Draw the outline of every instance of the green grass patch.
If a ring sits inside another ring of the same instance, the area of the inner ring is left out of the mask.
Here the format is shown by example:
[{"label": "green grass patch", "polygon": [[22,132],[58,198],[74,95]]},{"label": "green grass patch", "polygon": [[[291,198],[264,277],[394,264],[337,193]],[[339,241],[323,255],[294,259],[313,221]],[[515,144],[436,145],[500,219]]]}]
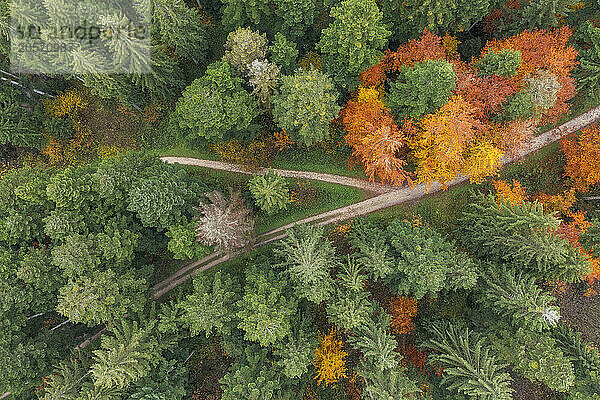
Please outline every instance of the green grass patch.
[{"label": "green grass patch", "polygon": [[523,159],[507,165],[501,170],[499,179],[505,180],[511,182],[513,179],[518,181],[527,189],[527,194],[531,194],[542,191],[551,194],[555,194],[562,193],[565,189],[563,182],[565,159],[558,142],[555,142],[527,156]]},{"label": "green grass patch", "polygon": [[295,170],[299,170],[340,175],[358,178],[367,179],[366,175],[360,166],[357,166],[352,169],[349,168],[346,158],[333,154],[329,154],[323,150],[319,149],[306,149],[304,150],[297,150],[280,153],[276,156],[273,165],[274,168]]},{"label": "green grass patch", "polygon": [[256,229],[258,233],[266,232],[270,230],[304,218],[346,206],[366,199],[367,195],[359,189],[325,182],[315,181],[310,181],[310,186],[317,189],[317,198],[309,204],[299,206],[292,203],[287,210],[278,213],[270,216],[260,213],[258,215],[259,217],[256,222]]},{"label": "green grass patch", "polygon": [[452,231],[460,211],[467,204],[470,190],[477,188],[479,185],[471,184],[463,184],[453,187],[447,190],[428,195],[420,200],[406,203],[375,212],[366,216],[365,219],[370,220],[390,220],[394,218],[411,218],[419,214],[427,224],[438,230],[448,232]]}]

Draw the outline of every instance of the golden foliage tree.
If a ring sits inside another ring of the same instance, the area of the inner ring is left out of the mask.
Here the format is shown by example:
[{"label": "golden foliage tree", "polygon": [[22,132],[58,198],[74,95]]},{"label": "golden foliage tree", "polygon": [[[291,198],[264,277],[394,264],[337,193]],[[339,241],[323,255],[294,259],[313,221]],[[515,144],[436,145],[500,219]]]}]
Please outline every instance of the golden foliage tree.
[{"label": "golden foliage tree", "polygon": [[327,385],[337,382],[342,378],[346,377],[346,369],[345,359],[347,354],[343,349],[343,342],[337,339],[333,327],[328,335],[320,335],[319,340],[319,346],[315,349],[314,363],[317,373],[315,379],[320,385],[323,381]]}]

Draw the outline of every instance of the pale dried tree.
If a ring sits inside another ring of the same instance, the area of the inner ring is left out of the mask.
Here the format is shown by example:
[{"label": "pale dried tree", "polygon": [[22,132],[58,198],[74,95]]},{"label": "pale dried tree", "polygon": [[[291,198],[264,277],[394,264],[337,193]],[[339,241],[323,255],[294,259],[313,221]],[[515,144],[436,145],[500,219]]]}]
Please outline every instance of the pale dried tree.
[{"label": "pale dried tree", "polygon": [[251,210],[246,206],[240,193],[240,191],[230,191],[228,200],[221,192],[216,191],[210,192],[206,196],[210,201],[209,203],[201,202],[197,209],[201,211],[201,215],[197,217],[198,223],[196,230],[196,240],[208,246],[215,246],[216,250],[228,252],[247,246],[253,242],[254,219],[251,214]]}]

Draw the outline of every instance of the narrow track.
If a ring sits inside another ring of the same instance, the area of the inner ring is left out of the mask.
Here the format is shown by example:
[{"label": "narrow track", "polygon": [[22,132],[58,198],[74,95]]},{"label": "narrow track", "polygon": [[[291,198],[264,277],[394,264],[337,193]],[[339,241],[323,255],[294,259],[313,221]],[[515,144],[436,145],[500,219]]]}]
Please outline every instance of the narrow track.
[{"label": "narrow track", "polygon": [[308,171],[304,171],[257,167],[254,168],[242,165],[216,161],[184,157],[161,157],[160,159],[165,162],[171,164],[176,163],[226,171],[245,174],[263,174],[269,169],[284,177],[307,179],[316,180],[358,188],[373,193],[386,193],[394,189],[392,187],[363,179],[354,178],[346,176]]}]

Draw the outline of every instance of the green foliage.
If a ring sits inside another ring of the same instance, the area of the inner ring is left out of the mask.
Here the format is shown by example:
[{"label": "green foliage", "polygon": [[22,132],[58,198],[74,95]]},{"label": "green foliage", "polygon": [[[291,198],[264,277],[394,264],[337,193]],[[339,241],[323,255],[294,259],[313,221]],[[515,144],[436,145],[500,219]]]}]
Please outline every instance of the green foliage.
[{"label": "green foliage", "polygon": [[403,400],[412,396],[416,396],[420,391],[416,382],[409,378],[406,374],[406,368],[400,368],[398,367],[384,372],[376,370],[372,370],[358,371],[366,381],[364,392],[369,400]]},{"label": "green foliage", "polygon": [[550,304],[556,300],[553,296],[543,292],[535,283],[535,279],[521,272],[517,273],[511,269],[497,268],[494,265],[484,277],[485,285],[482,291],[481,302],[500,315],[509,315],[515,326],[521,326],[531,330],[539,332],[555,325],[560,317],[560,309]]},{"label": "green foliage", "polygon": [[246,283],[242,299],[237,302],[237,316],[240,320],[237,326],[245,332],[245,339],[258,342],[262,346],[269,346],[278,343],[291,332],[291,317],[295,313],[296,305],[295,301],[285,296],[284,291],[286,282],[277,276],[271,269],[267,269],[263,266],[261,270],[255,266],[246,271]]},{"label": "green foliage", "polygon": [[532,273],[534,277],[546,280],[563,280],[571,282],[579,280],[589,272],[589,262],[575,249],[571,246],[567,239],[556,234],[560,222],[554,213],[545,215],[542,205],[536,202],[525,202],[513,206],[507,202],[496,203],[494,196],[490,195],[477,194],[461,218],[459,235],[469,250],[483,259],[518,266]]},{"label": "green foliage", "polygon": [[172,225],[182,222],[185,211],[189,211],[191,202],[198,198],[198,194],[193,192],[193,188],[180,178],[186,174],[184,170],[179,170],[179,174],[166,170],[152,177],[141,179],[135,182],[129,193],[129,205],[127,209],[135,213],[145,227],[156,227],[161,230],[169,228]]},{"label": "green foliage", "polygon": [[358,251],[358,260],[366,269],[369,276],[376,280],[387,277],[394,271],[394,263],[389,254],[389,247],[386,243],[386,236],[381,234],[381,229],[373,224],[367,223],[360,221],[354,228],[351,233],[351,243]]},{"label": "green foliage", "polygon": [[600,100],[600,28],[595,27],[591,21],[585,21],[577,27],[575,38],[577,42],[582,44],[577,48],[578,52],[579,65],[577,73],[578,92],[596,101]]},{"label": "green foliage", "polygon": [[239,132],[248,128],[253,119],[258,113],[257,101],[241,87],[242,80],[234,74],[229,64],[222,62],[215,62],[207,67],[207,71],[203,77],[195,80],[184,91],[176,106],[175,117],[180,127],[194,135],[210,140],[221,140],[226,134]]},{"label": "green foliage", "polygon": [[57,311],[75,323],[85,323],[92,326],[105,322],[110,322],[123,317],[127,313],[142,310],[147,298],[147,286],[144,279],[137,279],[131,271],[118,277],[111,269],[102,272],[94,271],[88,272],[89,276],[81,276],[60,289],[58,301]]},{"label": "green foliage", "polygon": [[583,341],[581,333],[575,331],[566,324],[562,323],[557,325],[550,331],[553,337],[565,356],[569,357],[574,366],[575,374],[575,382],[571,390],[571,396],[568,400],[582,400],[584,399],[597,400],[600,395],[600,357],[595,349]]},{"label": "green foliage", "polygon": [[573,12],[573,6],[579,2],[576,0],[540,0],[535,2],[519,1],[516,7],[504,7],[505,18],[500,22],[504,22],[499,27],[500,32],[507,35],[516,34],[527,29],[531,30],[535,28],[542,29],[547,29],[557,27],[561,25],[561,19]]},{"label": "green foliage", "polygon": [[419,299],[427,294],[434,296],[443,289],[454,290],[460,288],[468,289],[473,287],[477,280],[477,273],[473,261],[465,255],[457,251],[453,244],[445,240],[441,234],[429,228],[423,228],[413,227],[409,222],[395,219],[387,226],[386,235],[396,262],[396,267],[393,273],[388,275],[384,280],[396,293],[409,295]]},{"label": "green foliage", "polygon": [[395,338],[388,331],[390,324],[390,318],[383,311],[375,318],[368,318],[365,323],[356,329],[355,335],[351,337],[350,341],[355,349],[359,350],[363,355],[363,363],[369,367],[367,369],[374,370],[387,371],[398,367],[398,355],[395,351],[397,344]]},{"label": "green foliage", "polygon": [[353,330],[364,324],[368,320],[372,305],[368,298],[368,293],[362,289],[351,289],[338,285],[326,309],[328,320],[332,323],[346,330]]},{"label": "green foliage", "polygon": [[275,371],[269,366],[269,362],[267,358],[268,353],[266,349],[261,349],[256,345],[246,347],[244,355],[240,358],[231,366],[230,371],[219,381],[223,390],[222,400],[233,400],[246,399],[259,400],[274,399],[277,391],[280,387]]},{"label": "green foliage", "polygon": [[152,27],[158,34],[161,42],[171,48],[175,48],[175,52],[178,56],[197,61],[201,61],[205,56],[207,48],[207,37],[203,23],[198,8],[189,8],[183,0],[152,0]]},{"label": "green foliage", "polygon": [[452,31],[456,32],[469,31],[472,26],[488,14],[499,3],[495,0],[442,0],[434,2],[426,2],[419,0],[385,0],[382,7],[385,22],[389,24],[394,34],[394,39],[400,43],[420,35],[424,29],[434,32],[443,32]]},{"label": "green foliage", "polygon": [[390,317],[382,310],[373,310],[372,315],[355,331],[355,335],[350,338],[353,347],[361,352],[363,356],[361,360],[358,372],[366,381],[365,393],[368,399],[401,400],[413,395],[420,391],[416,383],[406,376],[406,369],[398,364],[401,357],[395,350],[397,343],[395,339],[388,331],[390,324]]},{"label": "green foliage", "polygon": [[313,24],[318,12],[317,0],[276,0],[277,7],[276,14],[283,19],[283,23],[280,29],[281,32],[285,32],[292,39],[298,39],[305,35],[304,34]]},{"label": "green foliage", "polygon": [[298,55],[298,50],[295,42],[287,39],[281,32],[276,32],[273,42],[269,48],[271,61],[279,66],[284,74],[292,74],[296,67],[296,62]]},{"label": "green foliage", "polygon": [[182,260],[201,259],[209,253],[209,249],[196,241],[196,232],[195,234],[196,223],[193,221],[187,223],[169,226],[169,230],[164,234],[169,238],[168,247],[169,251],[173,254],[173,258]]},{"label": "green foliage", "polygon": [[482,57],[476,64],[479,74],[485,76],[490,76],[494,75],[507,78],[515,75],[521,64],[521,51],[509,49],[504,49],[497,53],[495,51],[491,50]]},{"label": "green foliage", "polygon": [[280,88],[273,97],[273,116],[278,125],[287,131],[292,140],[301,142],[308,146],[316,142],[320,142],[329,136],[329,124],[337,115],[341,108],[337,104],[338,94],[329,78],[318,70],[313,69],[306,71],[300,69],[293,76],[282,76]]},{"label": "green foliage", "polygon": [[283,261],[282,265],[286,268],[286,272],[289,276],[297,295],[317,304],[329,298],[333,288],[333,284],[330,272],[334,257],[334,248],[326,238],[324,228],[303,224],[294,227],[287,231],[287,237],[280,242],[274,251]]},{"label": "green foliage", "polygon": [[531,92],[526,89],[518,91],[504,102],[502,106],[502,110],[499,117],[507,121],[518,120],[516,119],[524,120],[533,117],[534,109],[531,97]]},{"label": "green foliage", "polygon": [[248,183],[250,191],[259,207],[268,214],[272,214],[280,210],[285,210],[290,202],[288,185],[285,179],[271,170],[268,170],[264,175],[256,175],[251,178]]},{"label": "green foliage", "polygon": [[44,142],[41,132],[41,124],[44,117],[39,105],[28,105],[31,101],[24,93],[7,82],[0,83],[0,144],[10,144],[21,147],[39,148]]},{"label": "green foliage", "polygon": [[497,363],[496,358],[487,346],[485,342],[467,328],[461,329],[453,323],[447,323],[443,325],[431,324],[429,329],[433,337],[422,345],[437,352],[429,356],[434,365],[444,368],[443,384],[448,386],[448,388],[481,400],[508,400],[512,399],[510,384],[510,377],[506,372],[502,372],[503,365]]},{"label": "green foliage", "polygon": [[443,60],[428,60],[417,63],[411,68],[403,67],[395,82],[390,83],[389,93],[386,97],[386,103],[398,118],[406,116],[413,118],[418,118],[424,115],[433,113],[447,102],[456,86],[456,73],[451,63]]},{"label": "green foliage", "polygon": [[357,89],[359,73],[377,62],[381,54],[381,50],[387,45],[387,40],[391,33],[382,22],[383,16],[374,0],[343,0],[334,6],[329,12],[334,21],[326,28],[322,30],[322,34],[317,46],[325,55],[325,65],[327,70],[332,77],[336,85],[349,91]]},{"label": "green foliage", "polygon": [[213,274],[199,274],[194,279],[194,290],[193,294],[187,296],[186,300],[179,304],[178,308],[183,311],[182,321],[189,327],[192,336],[198,335],[200,332],[204,332],[207,337],[213,334],[229,334],[231,330],[235,316],[235,303],[240,298],[238,285],[229,274],[219,271]]},{"label": "green foliage", "polygon": [[63,244],[55,246],[51,249],[52,257],[52,263],[62,269],[65,276],[70,277],[81,275],[88,271],[93,271],[101,262],[99,255],[94,245],[93,238],[91,235],[86,236],[82,235],[73,235],[67,237]]},{"label": "green foliage", "polygon": [[271,5],[271,0],[221,0],[223,4],[223,16],[221,20],[223,25],[230,28],[234,28],[249,24],[257,26],[263,26],[272,14]]},{"label": "green foliage", "polygon": [[515,370],[519,372],[528,379],[540,381],[552,389],[557,391],[566,392],[573,386],[575,377],[573,367],[568,358],[564,356],[553,338],[547,335],[518,328],[516,332],[501,330],[492,340],[494,348],[502,358],[513,366]]},{"label": "green foliage", "polygon": [[125,389],[133,382],[148,375],[151,367],[157,365],[161,358],[158,341],[153,335],[154,323],[146,324],[141,326],[135,321],[122,320],[111,329],[112,335],[106,335],[102,336],[100,349],[93,351],[95,363],[91,367],[91,373],[96,387],[110,389]]},{"label": "green foliage", "polygon": [[314,350],[317,345],[316,333],[311,320],[307,315],[301,315],[292,322],[292,331],[284,341],[278,344],[273,354],[280,359],[275,364],[285,376],[291,379],[299,378],[308,372],[308,368],[312,362],[314,354]]},{"label": "green foliage", "polygon": [[247,74],[253,61],[257,60],[261,61],[266,58],[268,41],[265,34],[261,34],[248,28],[239,28],[234,31],[229,33],[225,45],[225,53],[222,60],[235,68],[240,74]]}]

